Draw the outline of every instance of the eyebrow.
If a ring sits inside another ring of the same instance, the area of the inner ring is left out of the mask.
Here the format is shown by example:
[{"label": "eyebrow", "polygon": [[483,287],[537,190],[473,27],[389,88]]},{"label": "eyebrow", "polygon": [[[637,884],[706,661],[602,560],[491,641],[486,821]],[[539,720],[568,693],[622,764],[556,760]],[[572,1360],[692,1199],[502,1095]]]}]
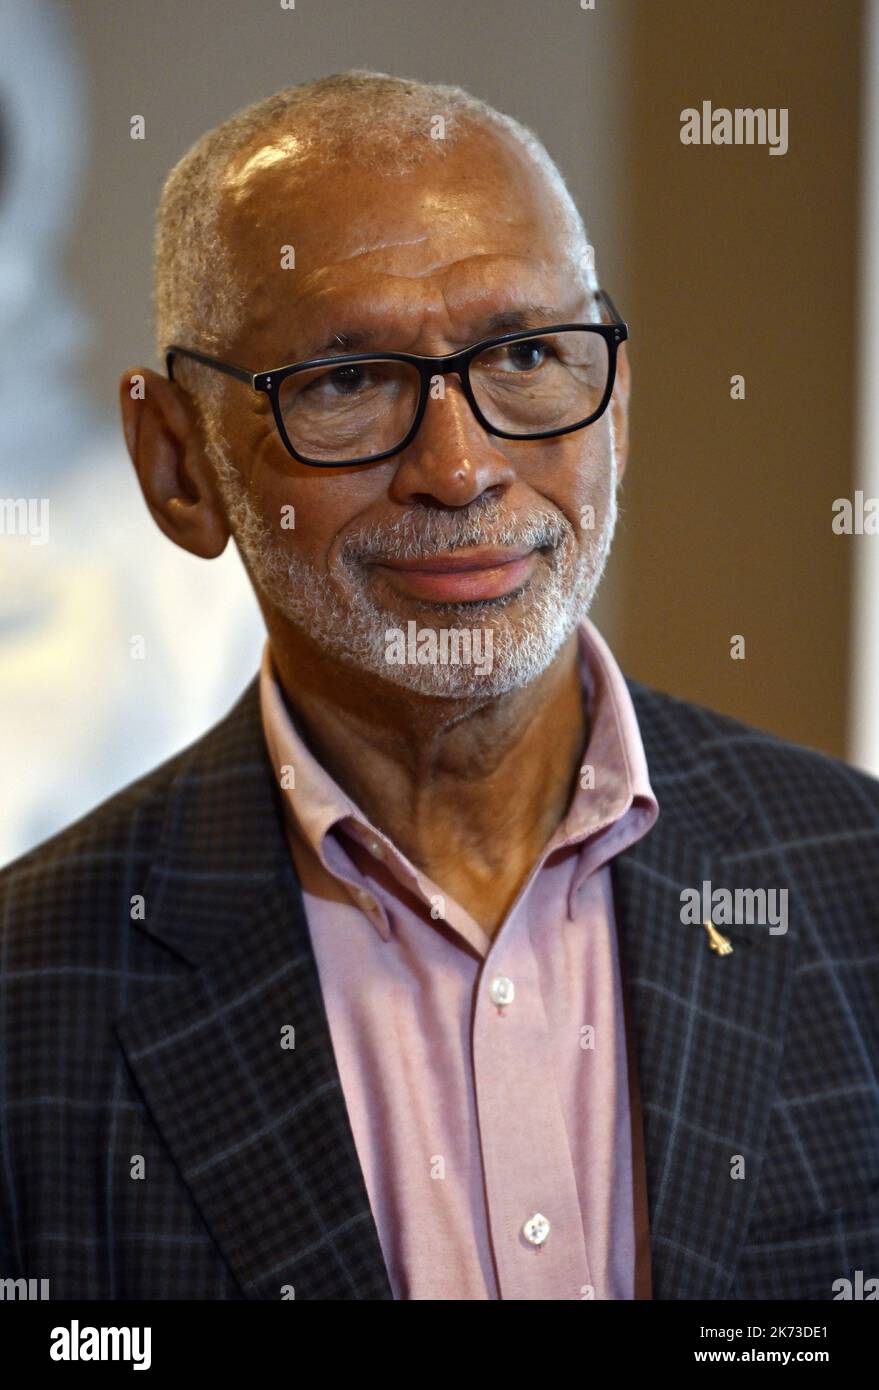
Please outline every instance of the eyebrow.
[{"label": "eyebrow", "polygon": [[[516,308],[497,312],[478,322],[470,341],[474,343],[493,336],[530,328],[537,328],[566,321],[565,317],[557,307],[529,302]],[[386,345],[387,329],[359,329],[349,328],[339,330],[325,339],[305,343],[299,359],[293,356],[289,360],[306,360],[334,354],[355,353]]]}]

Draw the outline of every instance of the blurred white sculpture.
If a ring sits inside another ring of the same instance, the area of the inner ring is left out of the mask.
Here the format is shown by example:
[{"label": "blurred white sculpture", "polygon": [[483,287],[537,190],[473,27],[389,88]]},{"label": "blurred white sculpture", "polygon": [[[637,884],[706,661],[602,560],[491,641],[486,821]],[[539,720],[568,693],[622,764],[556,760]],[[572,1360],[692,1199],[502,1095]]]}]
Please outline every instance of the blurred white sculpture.
[{"label": "blurred white sculpture", "polygon": [[0,0],[0,865],[16,857],[197,737],[225,712],[257,669],[266,631],[234,544],[219,560],[205,562],[180,551],[163,536],[149,516],[125,448],[120,423],[102,421],[76,386],[75,365],[88,342],[89,325],[62,281],[64,235],[73,215],[86,151],[87,127],[75,49],[55,7],[41,0]]}]

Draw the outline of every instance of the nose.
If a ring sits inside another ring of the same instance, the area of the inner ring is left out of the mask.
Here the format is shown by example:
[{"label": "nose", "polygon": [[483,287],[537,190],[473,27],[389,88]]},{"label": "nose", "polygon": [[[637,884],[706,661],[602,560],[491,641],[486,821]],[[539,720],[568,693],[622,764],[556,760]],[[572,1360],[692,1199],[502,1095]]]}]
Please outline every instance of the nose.
[{"label": "nose", "polygon": [[402,504],[432,502],[451,507],[465,507],[486,491],[511,485],[517,476],[507,456],[497,447],[500,441],[485,430],[473,414],[458,377],[451,373],[443,378],[443,396],[429,397],[419,430],[410,445],[401,452],[391,487],[391,495]]}]

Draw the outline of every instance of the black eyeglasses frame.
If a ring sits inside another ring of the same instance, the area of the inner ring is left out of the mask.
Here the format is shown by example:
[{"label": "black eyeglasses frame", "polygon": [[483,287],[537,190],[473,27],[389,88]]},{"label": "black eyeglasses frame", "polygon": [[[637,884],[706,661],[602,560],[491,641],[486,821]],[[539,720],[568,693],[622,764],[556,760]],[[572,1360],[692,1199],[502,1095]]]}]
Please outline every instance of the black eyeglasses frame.
[{"label": "black eyeglasses frame", "polygon": [[[522,330],[483,340],[458,352],[440,356],[428,356],[391,351],[348,354],[306,360],[268,371],[253,373],[242,367],[176,344],[165,348],[166,369],[169,381],[174,381],[173,369],[174,357],[183,356],[228,375],[268,395],[279,434],[289,454],[300,463],[310,467],[341,469],[380,462],[401,452],[411,444],[421,424],[433,379],[438,375],[458,374],[470,407],[482,427],[495,436],[519,441],[555,437],[581,429],[595,422],[606,410],[613,393],[619,345],[629,338],[628,326],[621,318],[608,294],[599,288],[594,295],[602,304],[611,322],[607,324],[568,323]],[[302,455],[292,445],[287,434],[280,407],[279,389],[286,378],[304,370],[327,366],[339,366],[366,361],[401,361],[413,365],[420,374],[420,398],[413,422],[405,438],[392,448],[379,454],[341,461],[312,460]],[[607,342],[609,362],[607,386],[599,406],[589,417],[572,425],[525,435],[505,431],[491,424],[479,408],[469,378],[469,363],[491,347],[569,330],[588,331],[600,334]]]}]

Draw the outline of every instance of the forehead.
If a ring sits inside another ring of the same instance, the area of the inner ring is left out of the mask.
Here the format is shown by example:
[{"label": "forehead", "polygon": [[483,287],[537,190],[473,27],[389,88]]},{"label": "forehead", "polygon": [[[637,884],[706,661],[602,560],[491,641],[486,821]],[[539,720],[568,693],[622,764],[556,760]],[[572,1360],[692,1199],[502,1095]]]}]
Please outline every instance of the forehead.
[{"label": "forehead", "polygon": [[352,161],[325,162],[286,135],[257,142],[239,153],[224,179],[220,229],[235,264],[247,304],[247,321],[241,339],[252,347],[302,341],[347,313],[385,317],[389,327],[441,310],[453,316],[479,310],[499,295],[554,302],[572,286],[568,223],[563,210],[539,167],[511,141],[478,133],[402,175],[377,173]]}]

